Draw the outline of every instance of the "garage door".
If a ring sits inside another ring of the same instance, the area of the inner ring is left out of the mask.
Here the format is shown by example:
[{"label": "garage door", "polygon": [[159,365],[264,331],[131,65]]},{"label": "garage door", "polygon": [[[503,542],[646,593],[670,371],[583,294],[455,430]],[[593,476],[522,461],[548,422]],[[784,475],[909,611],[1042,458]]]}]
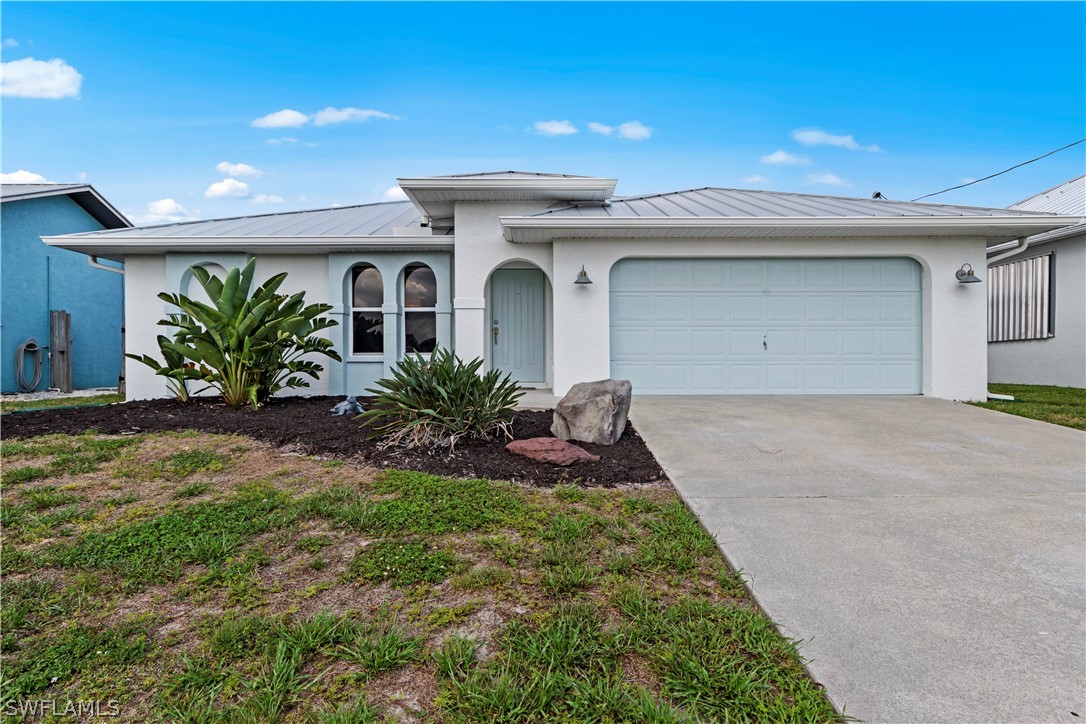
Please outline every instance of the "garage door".
[{"label": "garage door", "polygon": [[611,377],[631,380],[636,394],[919,394],[921,383],[921,269],[913,259],[827,259],[728,260],[714,259],[623,260],[613,267],[610,283]]}]

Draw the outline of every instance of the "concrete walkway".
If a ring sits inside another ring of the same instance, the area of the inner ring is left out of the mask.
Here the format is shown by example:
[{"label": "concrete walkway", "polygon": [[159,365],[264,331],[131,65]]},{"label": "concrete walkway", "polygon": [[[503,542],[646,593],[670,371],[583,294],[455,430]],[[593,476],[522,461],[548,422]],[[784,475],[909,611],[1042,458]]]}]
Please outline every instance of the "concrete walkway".
[{"label": "concrete walkway", "polygon": [[724,553],[750,580],[755,597],[788,636],[799,639],[813,675],[845,713],[870,722],[1085,722],[1086,708],[1086,433],[957,403],[919,397],[635,397],[631,419],[693,510],[717,539]]}]

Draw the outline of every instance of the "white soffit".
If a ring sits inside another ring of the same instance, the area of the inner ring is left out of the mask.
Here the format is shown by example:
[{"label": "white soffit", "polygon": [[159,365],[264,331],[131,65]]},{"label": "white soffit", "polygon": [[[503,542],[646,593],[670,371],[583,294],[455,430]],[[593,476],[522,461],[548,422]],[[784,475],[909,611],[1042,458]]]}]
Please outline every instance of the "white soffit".
[{"label": "white soffit", "polygon": [[351,236],[341,237],[329,236],[307,237],[178,237],[147,239],[106,236],[68,236],[41,237],[46,245],[122,262],[126,256],[155,255],[170,253],[242,253],[254,255],[297,255],[345,252],[399,251],[411,252],[434,251],[453,251],[455,238],[451,235],[433,236]]},{"label": "white soffit", "polygon": [[421,211],[436,221],[453,218],[453,204],[460,201],[502,202],[541,201],[602,204],[613,195],[617,180],[607,178],[562,176],[522,175],[512,176],[495,174],[491,175],[482,174],[468,177],[442,177],[400,178],[396,180],[408,197]]},{"label": "white soffit", "polygon": [[1014,216],[937,217],[817,217],[799,218],[765,217],[627,218],[601,217],[501,217],[505,240],[516,243],[547,243],[557,239],[688,239],[719,238],[812,238],[919,237],[982,237],[992,241],[1012,239],[1070,226],[1079,222],[1079,217],[1053,216]]}]

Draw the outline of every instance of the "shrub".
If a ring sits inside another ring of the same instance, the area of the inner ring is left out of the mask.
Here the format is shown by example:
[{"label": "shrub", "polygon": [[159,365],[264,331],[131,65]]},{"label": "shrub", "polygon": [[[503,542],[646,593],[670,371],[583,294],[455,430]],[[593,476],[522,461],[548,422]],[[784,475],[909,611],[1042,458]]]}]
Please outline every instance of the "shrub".
[{"label": "shrub", "polygon": [[214,306],[195,301],[182,294],[160,293],[159,298],[179,308],[182,313],[172,314],[158,324],[177,329],[172,340],[161,334],[157,338],[165,363],[148,356],[126,355],[149,366],[167,379],[174,395],[183,401],[188,397],[187,382],[192,379],[203,382],[219,392],[229,406],[238,406],[247,402],[256,408],[282,388],[309,387],[302,374],[317,380],[324,367],[302,356],[312,353],[325,355],[337,361],[341,359],[332,348],[332,341],[315,334],[339,323],[321,315],[332,309],[328,304],[304,304],[304,291],[288,296],[276,293],[288,274],[282,273],[270,278],[251,293],[256,260],[250,260],[244,269],[232,268],[223,280],[197,266],[190,268]]},{"label": "shrub", "polygon": [[360,419],[374,427],[373,437],[386,437],[388,443],[410,447],[453,447],[462,438],[490,440],[493,435],[502,435],[511,440],[510,419],[522,392],[508,374],[495,370],[480,374],[482,359],[464,362],[448,350],[438,349],[427,359],[421,355],[407,356],[392,371],[392,378],[377,381],[378,389],[366,389],[377,397]]}]

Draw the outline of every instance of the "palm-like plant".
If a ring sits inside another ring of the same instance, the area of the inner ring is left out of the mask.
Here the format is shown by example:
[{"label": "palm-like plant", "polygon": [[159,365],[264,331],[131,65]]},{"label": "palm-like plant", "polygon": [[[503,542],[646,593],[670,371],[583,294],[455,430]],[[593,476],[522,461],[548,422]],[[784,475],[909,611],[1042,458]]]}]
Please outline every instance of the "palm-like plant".
[{"label": "palm-like plant", "polygon": [[462,362],[452,351],[438,348],[428,358],[421,355],[408,355],[392,369],[391,377],[376,381],[377,388],[366,390],[376,395],[369,409],[359,418],[373,427],[372,437],[385,437],[387,443],[409,447],[453,447],[462,438],[490,439],[493,434],[512,439],[510,419],[523,392],[508,374],[493,369],[480,375],[483,359]]},{"label": "palm-like plant", "polygon": [[227,405],[238,406],[247,402],[255,408],[281,389],[309,387],[303,375],[317,380],[324,367],[304,355],[321,354],[338,361],[340,357],[332,347],[332,341],[315,334],[338,323],[322,315],[332,308],[326,304],[305,305],[303,291],[287,297],[277,291],[287,276],[285,272],[271,277],[251,293],[256,260],[250,260],[243,269],[232,268],[223,280],[199,267],[192,267],[192,272],[214,305],[209,305],[180,294],[160,293],[158,297],[182,310],[158,323],[176,329],[172,339],[159,335],[158,342],[166,362],[162,364],[147,355],[129,357],[152,367],[160,374],[184,386],[186,380],[199,379],[218,391]]}]

